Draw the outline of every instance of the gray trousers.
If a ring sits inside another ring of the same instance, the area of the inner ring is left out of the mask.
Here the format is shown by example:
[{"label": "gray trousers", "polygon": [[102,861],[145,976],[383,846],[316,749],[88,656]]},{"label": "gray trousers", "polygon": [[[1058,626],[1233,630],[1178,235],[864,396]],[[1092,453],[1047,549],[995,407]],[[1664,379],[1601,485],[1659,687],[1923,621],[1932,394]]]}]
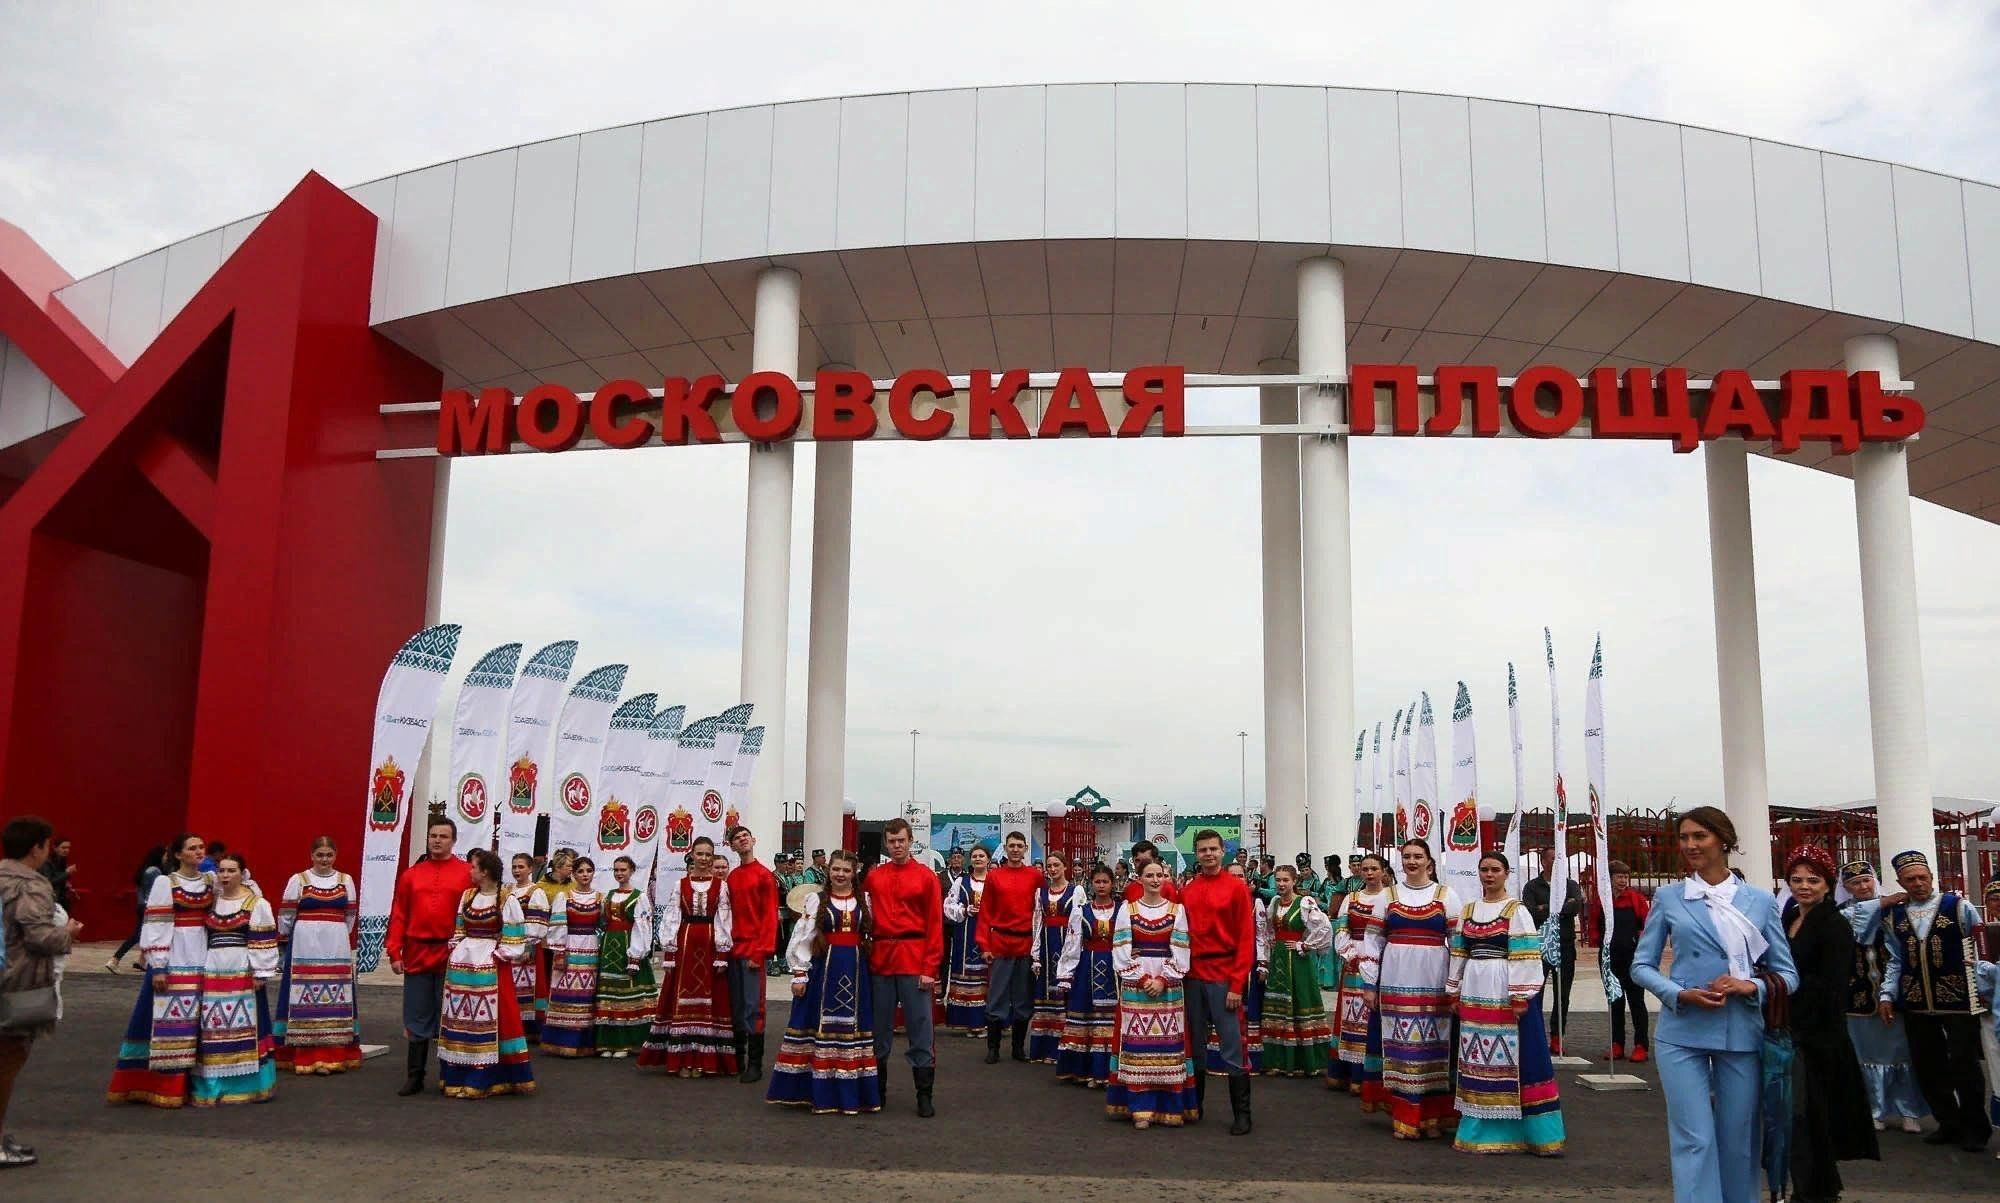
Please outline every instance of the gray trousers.
[{"label": "gray trousers", "polygon": [[732,1028],[734,1036],[739,1039],[764,1032],[766,1003],[765,974],[763,965],[746,959],[732,957],[726,961],[727,980],[731,994]]},{"label": "gray trousers", "polygon": [[934,1067],[934,1029],[931,992],[922,988],[918,975],[873,975],[872,980],[872,1020],[874,1027],[874,1050],[879,1072],[886,1070],[894,1039],[895,1009],[901,1004],[907,1037],[906,1057],[912,1068]]},{"label": "gray trousers", "polygon": [[435,973],[418,974],[406,973],[403,977],[403,991],[402,1000],[403,1022],[407,1038],[412,1040],[433,1041],[439,1036],[442,997],[445,981],[445,972]]},{"label": "gray trousers", "polygon": [[1033,957],[995,957],[990,962],[987,1007],[987,1020],[989,1024],[1007,1025],[1030,1022],[1033,1014],[1034,988]]},{"label": "gray trousers", "polygon": [[1226,983],[1189,978],[1184,981],[1186,1024],[1194,1062],[1198,1068],[1205,1062],[1207,1035],[1211,1027],[1216,1031],[1221,1059],[1229,1074],[1238,1075],[1246,1072],[1240,1011],[1232,1012],[1226,1009],[1226,998],[1229,988]]}]

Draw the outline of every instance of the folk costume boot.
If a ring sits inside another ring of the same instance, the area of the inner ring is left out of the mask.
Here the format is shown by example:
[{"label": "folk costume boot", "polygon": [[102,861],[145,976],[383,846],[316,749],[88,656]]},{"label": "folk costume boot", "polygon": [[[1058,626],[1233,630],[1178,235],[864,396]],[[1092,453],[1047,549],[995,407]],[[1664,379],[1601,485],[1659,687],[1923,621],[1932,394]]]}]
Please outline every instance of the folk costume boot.
[{"label": "folk costume boot", "polygon": [[1193,1068],[1193,1076],[1196,1099],[1196,1108],[1194,1113],[1187,1116],[1184,1122],[1191,1124],[1198,1123],[1205,1108],[1205,1098],[1207,1074],[1205,1066],[1205,1057],[1195,1057]]},{"label": "folk costume boot", "polygon": [[1251,1101],[1251,1078],[1246,1074],[1231,1074],[1227,1080],[1233,1119],[1229,1131],[1232,1136],[1249,1134],[1252,1130]]},{"label": "folk costume boot", "polygon": [[999,1059],[999,1050],[1002,1036],[1003,1024],[989,1021],[987,1025],[987,1052],[984,1060],[986,1064],[996,1064]]},{"label": "folk costume boot", "polygon": [[1012,1025],[1011,1034],[1011,1059],[1017,1062],[1025,1062],[1029,1059],[1026,1050],[1026,1041],[1029,1025],[1027,1021],[1017,1021]]},{"label": "folk costume boot", "polygon": [[406,1082],[397,1091],[398,1096],[407,1098],[423,1092],[427,1065],[429,1060],[430,1040],[412,1040],[408,1044],[407,1055]]},{"label": "folk costume boot", "polygon": [[744,1041],[747,1055],[743,1059],[738,1081],[745,1084],[760,1081],[763,1075],[763,1061],[765,1049],[765,1035],[761,1032],[756,1032],[747,1035]]},{"label": "folk costume boot", "polygon": [[913,1067],[912,1073],[916,1096],[917,1113],[920,1118],[932,1118],[935,1114],[933,1103],[933,1091],[935,1079],[935,1066]]}]

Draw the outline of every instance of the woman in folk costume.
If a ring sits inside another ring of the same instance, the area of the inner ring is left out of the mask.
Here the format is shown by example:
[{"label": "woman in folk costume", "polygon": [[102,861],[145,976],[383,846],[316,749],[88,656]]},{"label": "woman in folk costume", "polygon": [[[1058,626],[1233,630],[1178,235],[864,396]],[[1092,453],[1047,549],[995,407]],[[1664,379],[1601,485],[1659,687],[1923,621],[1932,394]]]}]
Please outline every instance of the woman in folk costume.
[{"label": "woman in folk costume", "polygon": [[1060,852],[1050,851],[1045,860],[1047,883],[1038,893],[1037,906],[1040,920],[1036,927],[1032,955],[1036,967],[1034,980],[1035,1002],[1027,1048],[1029,1060],[1046,1064],[1056,1064],[1063,1035],[1068,991],[1059,984],[1060,966],[1064,958],[1071,917],[1081,901],[1081,890],[1068,879],[1067,860]]},{"label": "woman in folk costume", "polygon": [[1113,936],[1123,902],[1118,893],[1114,872],[1100,864],[1090,874],[1091,899],[1073,905],[1055,976],[1059,996],[1064,999],[1064,1023],[1056,1060],[1058,1080],[1101,1088],[1109,1081],[1118,1001],[1118,979],[1112,964]]},{"label": "woman in folk costume", "polygon": [[358,892],[352,877],[333,868],[337,850],[331,837],[319,836],[311,847],[311,867],[287,881],[277,915],[278,936],[284,947],[283,971],[274,1026],[277,1065],[300,1075],[325,1075],[359,1068],[362,1061],[355,1004],[353,949],[358,920]]},{"label": "woman in folk costume", "polygon": [[[1718,808],[1701,805],[1679,816],[1678,845],[1691,874],[1682,885],[1659,888],[1633,960],[1631,978],[1663,1004],[1652,1047],[1666,1103],[1671,1165],[1676,1203],[1755,1203],[1759,1196],[1759,1142],[1765,995],[1775,986],[1790,994],[1799,984],[1775,900],[1769,892],[1745,885],[1731,873],[1726,856],[1737,847],[1736,831],[1727,815]],[[1662,971],[1671,944],[1670,972]]]},{"label": "woman in folk costume", "polygon": [[882,1093],[874,1049],[872,989],[865,949],[873,931],[866,905],[854,890],[857,859],[843,849],[829,858],[827,889],[807,896],[785,954],[792,976],[792,1010],[766,1093],[768,1103],[808,1107],[816,1114],[856,1114],[881,1110]]},{"label": "woman in folk costume", "polygon": [[1264,954],[1257,970],[1264,986],[1261,1024],[1263,1073],[1271,1075],[1301,1077],[1324,1075],[1328,1064],[1331,1031],[1319,986],[1315,955],[1331,946],[1332,926],[1314,898],[1297,891],[1297,872],[1287,864],[1275,869],[1276,895],[1261,916],[1259,946]]},{"label": "woman in folk costume", "polygon": [[202,979],[207,950],[207,917],[214,898],[214,880],[198,868],[207,853],[202,837],[188,832],[169,845],[173,868],[156,879],[146,902],[140,948],[147,970],[122,1042],[108,1093],[108,1102],[138,1102],[166,1108],[182,1107],[189,1094],[189,1074],[195,1068]]},{"label": "woman in folk costume", "polygon": [[1343,971],[1338,999],[1334,1056],[1328,1060],[1327,1086],[1360,1096],[1364,1114],[1386,1108],[1387,1098],[1382,1086],[1382,1061],[1380,1031],[1373,993],[1380,963],[1366,939],[1386,908],[1386,889],[1390,876],[1387,859],[1373,852],[1360,860],[1361,889],[1346,895],[1334,924],[1336,953]]},{"label": "woman in folk costume", "polygon": [[205,916],[207,946],[203,964],[196,1063],[189,1080],[189,1103],[198,1107],[269,1101],[275,1084],[275,1045],[264,984],[278,975],[280,957],[275,917],[268,903],[246,885],[247,871],[240,854],[226,853],[216,859],[214,899]]},{"label": "woman in folk costume", "polygon": [[473,885],[462,897],[451,942],[441,1014],[439,1049],[441,1087],[446,1097],[472,1099],[509,1094],[530,1094],[536,1089],[532,1065],[513,994],[510,966],[532,954],[525,940],[525,918],[519,903],[502,881],[502,865],[496,853],[477,847],[468,856]]},{"label": "woman in folk costume", "polygon": [[1841,883],[1851,897],[1839,907],[1854,938],[1854,962],[1850,969],[1845,1007],[1850,1042],[1856,1053],[1868,1091],[1874,1129],[1882,1132],[1891,1120],[1899,1120],[1903,1133],[1922,1134],[1921,1118],[1929,1114],[1929,1107],[1917,1084],[1906,1032],[1900,1014],[1885,1023],[1878,1016],[1877,1001],[1888,957],[1881,925],[1881,904],[1874,867],[1866,861],[1855,861],[1841,867]]},{"label": "woman in folk costume", "polygon": [[1130,1118],[1138,1130],[1156,1123],[1174,1128],[1199,1115],[1187,1035],[1183,980],[1190,966],[1187,919],[1180,905],[1162,897],[1169,871],[1159,861],[1149,861],[1141,871],[1142,897],[1119,910],[1113,937],[1113,967],[1120,983],[1120,998],[1106,1109],[1109,1118]]},{"label": "woman in folk costume", "polygon": [[510,995],[521,1019],[524,1036],[530,1044],[539,1044],[543,1011],[547,1004],[549,979],[545,963],[551,908],[548,888],[534,880],[533,858],[526,853],[515,853],[509,867],[514,881],[508,893],[522,908],[524,943],[528,950],[524,957],[508,964]]},{"label": "woman in folk costume", "polygon": [[1856,1159],[1881,1160],[1866,1084],[1847,1031],[1845,1011],[1854,955],[1852,930],[1831,899],[1837,873],[1830,852],[1810,842],[1792,849],[1784,873],[1791,897],[1781,909],[1799,985],[1788,1000],[1787,1012],[1794,1051],[1792,1079],[1794,1097],[1789,1173],[1793,1199],[1800,1203],[1829,1203],[1840,1196],[1844,1185],[1836,1162]]},{"label": "woman in folk costume", "polygon": [[969,855],[970,870],[957,881],[942,903],[946,923],[956,924],[950,941],[942,1027],[946,1030],[974,1036],[985,1034],[989,965],[977,939],[977,928],[991,856],[989,850],[975,845]]},{"label": "woman in folk costume", "polygon": [[643,1044],[657,1003],[658,987],[650,964],[655,926],[653,910],[643,891],[630,887],[637,863],[623,854],[614,860],[612,868],[616,887],[604,894],[604,934],[599,954],[595,1040],[599,1056],[624,1058]]},{"label": "woman in folk costume", "polygon": [[664,904],[661,928],[665,973],[653,1022],[637,1058],[642,1066],[659,1067],[688,1079],[707,1075],[734,1076],[740,1071],[734,1041],[726,956],[731,944],[732,918],[727,884],[715,872],[715,847],[708,837],[697,837],[692,846],[689,870]]},{"label": "woman in folk costume", "polygon": [[1439,1137],[1455,1112],[1450,1076],[1451,1005],[1446,994],[1450,942],[1465,906],[1451,889],[1434,879],[1435,863],[1425,841],[1410,838],[1399,848],[1405,880],[1389,887],[1381,924],[1372,926],[1366,942],[1379,963],[1375,1004],[1379,1014],[1383,1060],[1383,1084],[1396,1138],[1412,1140]]},{"label": "woman in folk costume", "polygon": [[1451,942],[1448,992],[1456,999],[1459,1028],[1456,1103],[1460,1119],[1453,1147],[1472,1153],[1530,1152],[1539,1156],[1560,1156],[1564,1149],[1565,1129],[1540,1005],[1543,974],[1539,936],[1531,915],[1519,901],[1507,895],[1509,867],[1505,856],[1489,851],[1477,863],[1483,897],[1464,908]]},{"label": "woman in folk costume", "polygon": [[595,1054],[596,1000],[600,950],[606,918],[603,894],[592,889],[596,865],[589,857],[579,857],[573,862],[571,881],[552,898],[547,942],[552,954],[547,1006],[541,1026],[540,1045],[544,1052],[567,1057],[588,1057]]}]

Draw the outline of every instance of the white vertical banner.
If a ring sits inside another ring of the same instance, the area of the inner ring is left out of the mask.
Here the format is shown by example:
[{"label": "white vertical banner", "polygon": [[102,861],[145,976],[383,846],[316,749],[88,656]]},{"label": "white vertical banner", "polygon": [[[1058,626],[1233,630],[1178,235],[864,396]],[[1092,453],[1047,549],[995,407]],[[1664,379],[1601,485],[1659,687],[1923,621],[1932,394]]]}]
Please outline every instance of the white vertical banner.
[{"label": "white vertical banner", "polygon": [[1411,777],[1412,797],[1411,812],[1414,837],[1425,841],[1441,869],[1441,834],[1438,830],[1439,800],[1439,781],[1437,761],[1435,720],[1428,692],[1422,692],[1416,747],[1412,760]]},{"label": "white vertical banner", "polygon": [[1514,782],[1514,809],[1506,831],[1503,849],[1510,866],[1510,896],[1519,899],[1525,881],[1520,852],[1520,840],[1528,804],[1525,781],[1524,747],[1514,663],[1508,662],[1508,711]]},{"label": "white vertical banner", "polygon": [[[1390,800],[1394,818],[1393,834],[1390,844],[1391,850],[1410,834],[1406,794],[1407,776],[1407,758],[1404,754],[1404,708],[1399,708],[1390,724],[1389,783]],[[1392,857],[1392,867],[1396,864]]]},{"label": "white vertical banner", "polygon": [[1367,844],[1378,850],[1386,847],[1388,841],[1383,834],[1387,829],[1389,812],[1385,808],[1385,788],[1383,768],[1382,725],[1379,721],[1375,724],[1371,751],[1373,815],[1374,825],[1369,833]]},{"label": "white vertical banner", "polygon": [[522,645],[510,642],[490,650],[479,660],[461,684],[454,711],[449,752],[449,770],[452,787],[450,814],[458,827],[454,850],[461,858],[474,848],[492,848],[495,836],[500,774],[503,765],[509,702]]},{"label": "white vertical banner", "polygon": [[942,860],[934,854],[931,847],[932,831],[931,805],[927,802],[911,800],[904,803],[899,814],[911,827],[911,857],[931,865],[941,864]]},{"label": "white vertical banner", "polygon": [[1171,869],[1178,867],[1178,850],[1175,841],[1175,808],[1169,803],[1147,803],[1144,809],[1143,828],[1143,838],[1153,843],[1160,852],[1162,861]]},{"label": "white vertical banner", "polygon": [[740,822],[741,803],[730,798],[737,757],[753,712],[753,704],[743,703],[727,709],[717,716],[714,742],[705,779],[701,810],[697,818],[696,834],[711,837],[723,863],[734,865],[734,854],[728,848],[724,837],[727,830]]},{"label": "white vertical banner", "polygon": [[[1353,814],[1357,820],[1356,831],[1344,835],[1336,851],[1344,853],[1345,849],[1355,846],[1347,838],[1358,834],[1361,822],[1365,821],[1372,835],[1372,822],[1364,795],[1363,761],[1367,732],[1365,727],[1358,733],[1354,757],[1353,781]],[[1339,875],[1346,875],[1344,854],[1336,870]],[[1243,831],[1248,833],[1247,819]]]},{"label": "white vertical banner", "polygon": [[[726,800],[729,808],[741,810],[747,803],[766,728],[762,725],[747,727],[739,744]],[[782,827],[779,833],[755,833],[761,845],[767,838],[771,841],[769,852],[781,851]]]},{"label": "white vertical banner", "polygon": [[549,853],[566,848],[581,854],[592,854],[595,846],[594,821],[598,802],[610,720],[628,667],[614,663],[594,669],[571,686],[558,718],[552,768],[555,779],[552,802],[544,801],[550,815]]},{"label": "white vertical banner", "polygon": [[400,646],[385,674],[375,709],[365,814],[366,823],[359,905],[359,949],[356,963],[363,972],[375,970],[381,957],[409,811],[409,792],[417,759],[422,755],[446,676],[453,662],[461,627],[447,623],[423,629]]},{"label": "white vertical banner", "polygon": [[662,833],[664,810],[673,762],[678,752],[677,737],[683,723],[686,707],[677,705],[658,711],[646,728],[644,749],[641,756],[632,834],[632,854],[636,867],[633,880],[644,888],[651,887]]},{"label": "white vertical banner", "polygon": [[[1614,919],[1607,820],[1604,799],[1606,786],[1602,681],[1602,640],[1600,632],[1596,639],[1587,682],[1585,721],[1585,751],[1590,820],[1592,829],[1595,863],[1595,885],[1600,907],[1602,947],[1607,951],[1599,957],[1608,979],[1608,947]],[[1614,1003],[1620,995],[1618,984],[1608,980],[1607,986]]]},{"label": "white vertical banner", "polygon": [[1451,805],[1446,814],[1441,835],[1445,848],[1444,860],[1445,880],[1465,901],[1479,899],[1478,864],[1481,853],[1479,789],[1475,730],[1472,704],[1466,684],[1461,680],[1458,684],[1452,714],[1452,748]]},{"label": "white vertical banner", "polygon": [[1032,848],[1033,840],[1033,804],[1025,801],[1001,802],[998,807],[999,836],[1002,842],[1000,849],[996,854],[996,861],[1004,855],[1004,840],[1008,833],[1017,831],[1028,838]]},{"label": "white vertical banner", "polygon": [[499,810],[499,856],[506,865],[516,853],[533,853],[537,816],[546,813],[547,795],[555,783],[543,780],[554,725],[578,646],[576,640],[554,642],[538,650],[518,674],[509,699],[503,759],[507,786],[504,804]]},{"label": "white vertical banner", "polygon": [[606,740],[604,761],[600,771],[593,823],[595,842],[591,855],[602,871],[609,873],[611,863],[618,855],[633,856],[635,815],[642,777],[647,731],[654,717],[657,694],[645,693],[626,698],[612,714]]},{"label": "white vertical banner", "polygon": [[[1569,870],[1568,859],[1568,812],[1564,779],[1558,687],[1551,632],[1545,627],[1545,652],[1549,676],[1551,707],[1552,750],[1555,796],[1555,819],[1549,876],[1550,882],[1550,922],[1558,924],[1566,899]],[[1551,942],[1545,940],[1545,956],[1552,951],[1559,952]]]},{"label": "white vertical banner", "polygon": [[[654,876],[656,897],[666,898],[686,873],[686,858],[696,836],[699,813],[703,805],[708,770],[715,743],[716,717],[708,717],[687,725],[678,734],[665,804],[664,834]],[[717,822],[720,818],[720,798],[716,800]]]}]

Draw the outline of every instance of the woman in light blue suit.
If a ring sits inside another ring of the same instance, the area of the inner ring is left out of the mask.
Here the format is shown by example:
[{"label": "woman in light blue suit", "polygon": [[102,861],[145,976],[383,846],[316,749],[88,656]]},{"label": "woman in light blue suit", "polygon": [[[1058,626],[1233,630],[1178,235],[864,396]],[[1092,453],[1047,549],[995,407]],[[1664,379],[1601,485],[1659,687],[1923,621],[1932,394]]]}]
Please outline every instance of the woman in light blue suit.
[{"label": "woman in light blue suit", "polygon": [[[1721,810],[1703,805],[1680,817],[1677,840],[1691,874],[1684,882],[1659,889],[1637,946],[1630,977],[1662,1003],[1653,1047],[1668,1108],[1671,1165],[1677,1203],[1756,1203],[1759,1198],[1760,1066],[1765,986],[1759,973],[1775,975],[1789,994],[1799,984],[1777,905],[1771,893],[1741,883],[1730,871],[1726,856],[1738,848],[1734,826]],[[1671,975],[1660,970],[1668,943],[1673,945]]]}]

